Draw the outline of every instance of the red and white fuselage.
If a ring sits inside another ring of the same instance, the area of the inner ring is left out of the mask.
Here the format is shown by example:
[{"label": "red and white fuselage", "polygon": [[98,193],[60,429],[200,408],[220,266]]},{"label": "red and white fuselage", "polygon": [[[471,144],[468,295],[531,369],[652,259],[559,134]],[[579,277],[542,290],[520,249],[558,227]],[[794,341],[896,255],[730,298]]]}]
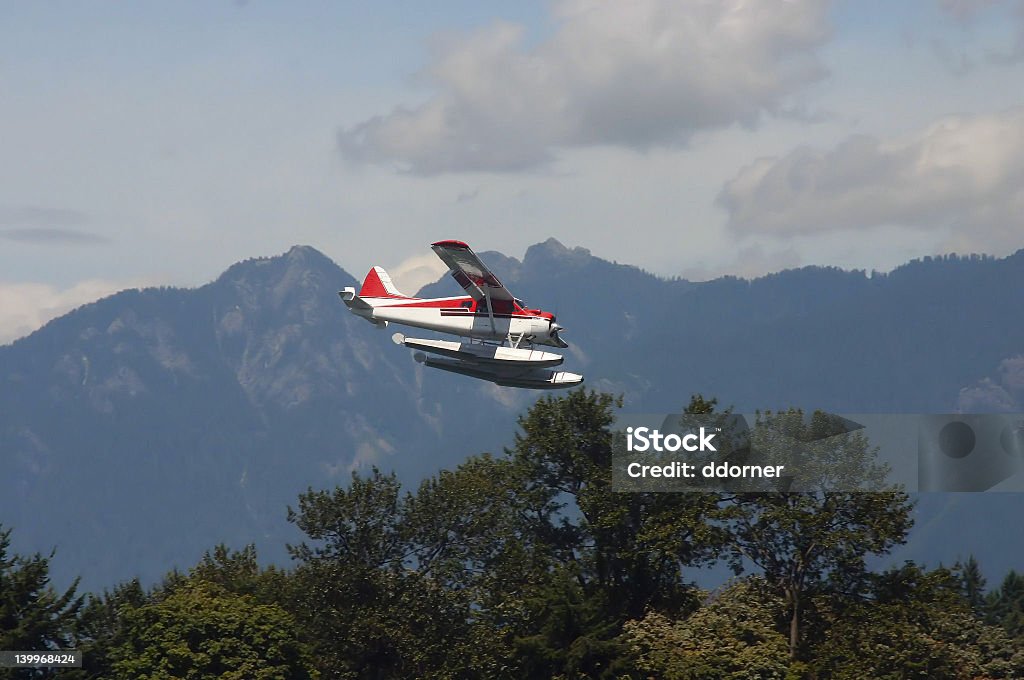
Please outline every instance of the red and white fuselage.
[{"label": "red and white fuselage", "polygon": [[564,348],[568,346],[558,335],[560,328],[553,314],[541,310],[524,308],[515,300],[484,299],[476,300],[469,296],[424,299],[406,296],[397,291],[387,273],[381,267],[374,267],[368,273],[359,292],[349,288],[342,292],[342,297],[352,312],[380,326],[392,323],[482,340],[523,342]]},{"label": "red and white fuselage", "polygon": [[557,389],[581,384],[582,375],[551,369],[563,363],[563,356],[534,348],[537,344],[562,348],[569,347],[559,336],[561,329],[553,314],[528,307],[509,292],[465,242],[449,240],[432,243],[432,249],[448,265],[454,279],[467,292],[465,296],[424,299],[404,295],[397,290],[388,274],[380,267],[372,267],[358,292],[352,287],[340,291],[341,298],[351,312],[381,328],[393,323],[469,338],[469,342],[411,338],[396,333],[393,340],[415,351],[414,358],[429,367],[490,381],[503,386],[537,389]]}]

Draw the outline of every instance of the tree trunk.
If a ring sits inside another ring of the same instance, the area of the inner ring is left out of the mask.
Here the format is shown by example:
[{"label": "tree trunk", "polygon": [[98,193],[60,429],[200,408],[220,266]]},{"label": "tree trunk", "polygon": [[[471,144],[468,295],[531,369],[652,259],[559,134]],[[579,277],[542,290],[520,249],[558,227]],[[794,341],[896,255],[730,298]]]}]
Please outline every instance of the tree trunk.
[{"label": "tree trunk", "polygon": [[789,653],[791,660],[796,658],[797,650],[799,639],[799,596],[795,589],[790,592],[790,597],[792,612],[790,621],[789,642]]}]

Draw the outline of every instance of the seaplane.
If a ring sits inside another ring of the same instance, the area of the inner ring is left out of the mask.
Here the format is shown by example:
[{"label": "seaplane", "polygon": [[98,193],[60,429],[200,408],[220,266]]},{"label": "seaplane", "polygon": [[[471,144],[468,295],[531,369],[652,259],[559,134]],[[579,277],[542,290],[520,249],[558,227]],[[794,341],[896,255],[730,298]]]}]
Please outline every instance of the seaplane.
[{"label": "seaplane", "polygon": [[460,340],[410,338],[399,332],[392,336],[393,341],[414,351],[414,360],[429,367],[489,381],[502,386],[537,389],[555,389],[572,387],[583,382],[583,375],[554,369],[563,363],[563,356],[539,347],[568,348],[560,334],[563,330],[552,313],[531,308],[510,293],[466,243],[456,240],[443,240],[432,244],[431,248],[449,268],[451,275],[468,294],[464,296],[424,299],[400,294],[385,269],[375,266],[370,269],[357,293],[353,286],[339,291],[339,296],[351,312],[381,329],[396,324],[458,336]]}]

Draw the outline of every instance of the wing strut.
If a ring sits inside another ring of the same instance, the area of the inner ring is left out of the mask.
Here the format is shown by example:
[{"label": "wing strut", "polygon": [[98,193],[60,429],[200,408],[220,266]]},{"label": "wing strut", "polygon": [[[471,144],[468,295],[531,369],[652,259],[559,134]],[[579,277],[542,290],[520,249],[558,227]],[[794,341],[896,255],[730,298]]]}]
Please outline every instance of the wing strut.
[{"label": "wing strut", "polygon": [[[488,312],[492,333],[496,334],[496,328],[494,318],[493,306],[491,301],[491,297],[489,292],[486,288],[482,290],[487,304]],[[477,289],[480,289],[479,285]]]}]

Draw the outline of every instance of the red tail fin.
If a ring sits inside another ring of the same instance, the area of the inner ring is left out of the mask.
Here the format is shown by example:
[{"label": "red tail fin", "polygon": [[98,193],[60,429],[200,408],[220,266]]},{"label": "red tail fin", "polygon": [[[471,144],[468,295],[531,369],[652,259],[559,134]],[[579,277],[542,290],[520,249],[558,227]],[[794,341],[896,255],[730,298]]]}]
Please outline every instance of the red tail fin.
[{"label": "red tail fin", "polygon": [[365,278],[359,293],[359,297],[377,297],[404,298],[409,297],[400,293],[395,287],[390,277],[384,269],[380,267],[372,267]]}]

